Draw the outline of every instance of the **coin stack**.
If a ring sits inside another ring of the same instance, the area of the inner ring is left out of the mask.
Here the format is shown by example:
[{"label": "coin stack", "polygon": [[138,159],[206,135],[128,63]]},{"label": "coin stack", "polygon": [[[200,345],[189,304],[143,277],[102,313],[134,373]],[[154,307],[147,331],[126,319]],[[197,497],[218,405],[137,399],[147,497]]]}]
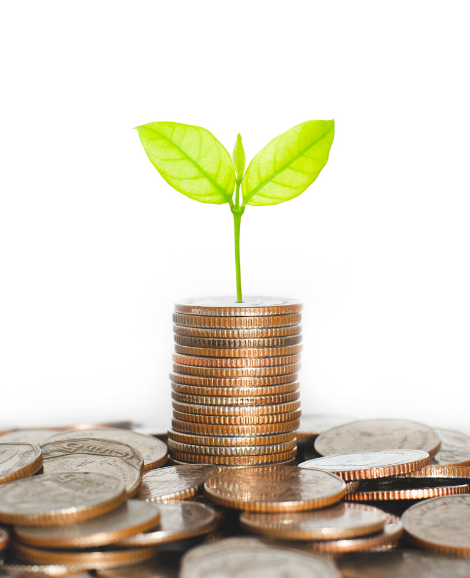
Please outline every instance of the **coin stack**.
[{"label": "coin stack", "polygon": [[167,433],[171,460],[176,463],[210,463],[228,467],[279,463],[292,464],[296,455],[296,431],[299,425],[300,405],[298,375],[302,347],[301,320],[302,304],[297,300],[277,298],[250,297],[239,303],[229,298],[218,297],[186,300],[176,303],[174,315],[175,353],[173,357],[173,371],[170,375],[173,401],[173,414],[172,429]]}]

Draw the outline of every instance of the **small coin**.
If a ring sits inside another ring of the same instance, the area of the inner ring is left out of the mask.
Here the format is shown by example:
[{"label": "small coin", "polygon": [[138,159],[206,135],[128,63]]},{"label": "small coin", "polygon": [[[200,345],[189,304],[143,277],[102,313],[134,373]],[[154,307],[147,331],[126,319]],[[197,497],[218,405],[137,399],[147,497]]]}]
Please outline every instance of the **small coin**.
[{"label": "small coin", "polygon": [[336,426],[345,424],[353,421],[353,418],[344,416],[330,415],[302,415],[298,433],[298,440],[300,444],[313,443],[316,437],[324,431]]},{"label": "small coin", "polygon": [[470,492],[470,486],[467,484],[450,484],[449,480],[431,479],[417,479],[411,478],[389,478],[378,480],[368,480],[364,481],[356,492],[346,496],[345,500],[352,501],[378,501],[401,500],[418,500],[442,496],[458,494],[465,494]]},{"label": "small coin", "polygon": [[266,466],[262,467],[245,468],[241,470],[223,472],[207,481],[204,486],[205,492],[214,502],[223,506],[250,511],[273,512],[292,512],[320,508],[338,502],[345,494],[345,482],[336,476],[320,471],[281,466]]},{"label": "small coin", "polygon": [[272,537],[288,540],[337,540],[361,537],[369,534],[373,534],[383,530],[387,516],[383,511],[375,507],[358,504],[339,504],[324,509],[307,512],[284,512],[280,513],[244,512],[240,515],[240,525],[247,531]]},{"label": "small coin", "polygon": [[249,405],[245,406],[231,405],[197,405],[189,403],[182,403],[175,401],[172,402],[173,409],[178,411],[197,415],[222,416],[257,416],[275,414],[283,414],[299,410],[301,404],[300,400],[287,403],[282,403],[270,405],[265,405],[253,406]]},{"label": "small coin", "polygon": [[0,485],[10,482],[14,480],[30,476],[41,469],[43,462],[43,458],[41,448],[35,444],[15,442],[9,443],[0,443]]},{"label": "small coin", "polygon": [[173,410],[173,416],[176,420],[213,425],[253,425],[270,424],[293,421],[300,418],[301,410],[297,410],[284,413],[261,415],[208,415],[194,414]]},{"label": "small coin", "polygon": [[129,500],[118,508],[106,514],[93,519],[74,524],[53,526],[15,526],[14,533],[16,540],[25,544],[42,548],[95,548],[108,545],[133,535],[155,528],[160,523],[160,513],[158,507],[153,504],[136,500]]},{"label": "small coin", "polygon": [[448,497],[441,497],[416,504],[407,510],[403,516],[403,524],[408,538],[415,544],[421,547],[450,555],[470,556],[470,496],[450,496]]},{"label": "small coin", "polygon": [[181,301],[175,303],[175,312],[190,315],[200,315],[226,317],[241,316],[239,317],[283,315],[298,313],[302,311],[302,302],[294,299],[267,297],[245,297],[241,303],[230,297],[207,297],[205,298],[194,298]]},{"label": "small coin", "polygon": [[241,378],[245,377],[249,378],[268,377],[286,375],[297,373],[301,367],[300,363],[295,363],[286,365],[259,367],[231,367],[227,368],[213,367],[194,366],[177,363],[173,363],[173,371],[177,373],[202,377],[232,378],[236,377]]},{"label": "small coin", "polygon": [[323,432],[316,438],[314,446],[316,451],[323,456],[363,451],[368,451],[392,449],[411,449],[427,451],[432,457],[440,448],[440,437],[435,429],[413,421],[396,419],[376,419],[374,420],[361,420],[338,426]]},{"label": "small coin", "polygon": [[203,423],[186,422],[175,419],[172,419],[172,426],[175,431],[185,433],[219,436],[247,436],[270,435],[282,433],[287,433],[295,431],[298,427],[299,423],[298,419],[288,422],[273,423],[269,424],[245,425],[211,425]]},{"label": "small coin", "polygon": [[57,430],[47,429],[18,429],[4,434],[0,436],[0,443],[6,443],[19,442],[32,444],[39,445],[48,437],[57,433]]},{"label": "small coin", "polygon": [[183,444],[202,446],[219,447],[230,447],[240,449],[243,447],[272,445],[290,442],[296,444],[296,435],[294,432],[271,435],[249,436],[230,437],[228,436],[212,436],[196,435],[179,432],[169,429],[168,434],[169,440]]},{"label": "small coin", "polygon": [[0,527],[0,552],[4,550],[5,550],[9,543],[9,536],[8,532],[4,529]]},{"label": "small coin", "polygon": [[172,399],[176,402],[188,405],[203,406],[242,406],[246,407],[253,406],[262,406],[267,405],[269,406],[294,402],[300,398],[300,391],[295,391],[290,393],[278,395],[262,396],[257,397],[253,396],[244,397],[244,396],[237,397],[233,396],[205,396],[191,395],[179,393],[172,391]]},{"label": "small coin", "polygon": [[333,561],[326,557],[315,556],[291,549],[266,544],[255,538],[237,538],[225,539],[193,548],[183,557],[180,574],[180,578],[205,578],[212,576],[254,577],[285,578],[289,577],[304,578],[341,578]]},{"label": "small coin", "polygon": [[[202,399],[207,401],[220,400],[220,403],[205,403],[205,405],[261,405],[268,402],[269,399],[278,400],[277,403],[283,403],[297,399],[300,395],[298,388],[300,382],[295,382],[276,386],[244,388],[233,387],[223,388],[216,388],[198,387],[190,385],[183,385],[171,382],[171,385],[173,393],[172,398],[178,401],[200,403]],[[242,400],[240,404],[236,400]],[[257,404],[255,400],[260,400]]]},{"label": "small coin", "polygon": [[143,457],[137,450],[124,443],[99,439],[72,439],[46,442],[42,447],[44,460],[44,472],[51,474],[61,472],[97,472],[121,478],[125,485],[127,498],[130,498],[135,495],[141,484],[143,469]]},{"label": "small coin", "polygon": [[129,430],[116,428],[92,428],[72,431],[61,432],[47,439],[47,442],[63,440],[89,438],[107,440],[111,440],[127,444],[142,454],[144,461],[144,470],[146,471],[160,467],[165,464],[168,458],[167,451],[167,447],[162,441],[151,436],[146,435]]},{"label": "small coin", "polygon": [[163,503],[188,499],[196,495],[196,493],[202,489],[205,481],[219,472],[217,466],[211,465],[192,465],[170,466],[149,472],[145,474],[143,480],[141,488],[136,497],[139,500],[143,500],[148,502]]},{"label": "small coin", "polygon": [[226,358],[198,357],[189,355],[175,354],[171,355],[174,362],[180,364],[201,367],[234,368],[256,368],[291,365],[300,362],[301,358],[301,354],[291,355],[287,355],[275,357],[251,358]]},{"label": "small coin", "polygon": [[120,506],[124,502],[126,495],[123,481],[118,478],[96,473],[79,473],[44,474],[19,480],[0,486],[0,522],[8,524],[37,525],[50,525],[75,522],[89,519],[106,513]]},{"label": "small coin", "polygon": [[175,350],[177,354],[192,356],[198,356],[214,358],[260,358],[286,356],[291,356],[299,354],[303,348],[302,344],[284,347],[272,348],[249,348],[245,349],[233,348],[229,349],[192,347],[175,344]]},{"label": "small coin", "polygon": [[430,465],[409,473],[399,477],[410,478],[408,477],[419,478],[460,478],[470,480],[470,467],[462,466],[452,466]]},{"label": "small coin", "polygon": [[[287,387],[292,387],[287,391],[292,391],[298,387],[293,387],[291,383],[296,383],[298,379],[298,373],[267,377],[214,378],[208,377],[200,377],[193,375],[186,375],[179,373],[170,373],[170,379],[173,384],[184,385],[192,387],[195,386],[211,389],[210,395],[226,395],[225,392],[229,395],[264,395],[260,390],[258,394],[258,388],[279,387],[283,385]],[[249,388],[255,392],[251,394],[242,391]],[[240,390],[240,393],[228,393],[232,390]],[[216,394],[216,389],[220,391]]]},{"label": "small coin", "polygon": [[281,327],[238,328],[221,328],[199,327],[192,327],[177,325],[173,325],[174,334],[178,335],[201,338],[234,339],[260,339],[284,337],[301,334],[302,326],[299,324]]},{"label": "small coin", "polygon": [[296,345],[302,342],[302,334],[283,337],[264,338],[256,339],[224,339],[197,337],[193,337],[177,335],[174,336],[175,343],[182,346],[206,348],[239,349],[264,348],[262,349],[288,347]]},{"label": "small coin", "polygon": [[171,453],[171,458],[181,462],[189,463],[212,464],[216,464],[234,466],[254,466],[260,464],[266,464],[282,462],[295,458],[297,451],[294,449],[286,452],[261,455],[200,455],[192,453],[184,453],[172,450]]},{"label": "small coin", "polygon": [[136,535],[121,541],[117,545],[128,548],[157,545],[192,538],[212,531],[217,527],[218,523],[216,512],[208,506],[197,502],[177,502],[159,505],[161,516],[160,527],[156,530]]},{"label": "small coin", "polygon": [[451,430],[438,428],[437,430],[441,438],[441,448],[433,458],[432,463],[438,465],[455,465],[466,466],[470,465],[470,436],[460,432]]},{"label": "small coin", "polygon": [[189,444],[175,441],[169,439],[168,443],[171,452],[189,453],[203,455],[238,456],[242,456],[276,454],[296,449],[296,441],[295,438],[291,441],[269,445],[239,446],[213,446]]},{"label": "small coin", "polygon": [[318,469],[335,474],[346,480],[377,478],[382,478],[417,470],[429,464],[430,457],[428,453],[420,450],[379,450],[370,452],[358,452],[317,458],[301,463],[299,467]]},{"label": "small coin", "polygon": [[242,317],[214,317],[206,316],[186,315],[174,313],[173,318],[174,324],[182,326],[212,328],[235,329],[270,328],[296,325],[301,322],[301,314],[276,315],[272,316]]}]

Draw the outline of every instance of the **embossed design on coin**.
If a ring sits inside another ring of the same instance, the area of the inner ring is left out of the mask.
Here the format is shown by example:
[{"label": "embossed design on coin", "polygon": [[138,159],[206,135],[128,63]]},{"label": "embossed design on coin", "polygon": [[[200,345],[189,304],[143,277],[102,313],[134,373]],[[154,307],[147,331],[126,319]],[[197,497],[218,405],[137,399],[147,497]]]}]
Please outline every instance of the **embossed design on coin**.
[{"label": "embossed design on coin", "polygon": [[246,316],[263,316],[282,315],[298,313],[302,310],[302,302],[288,298],[281,298],[252,296],[244,298],[243,303],[238,302],[230,297],[216,297],[194,298],[183,300],[175,303],[175,311],[179,313],[190,315],[202,315],[223,317]]},{"label": "embossed design on coin", "polygon": [[60,473],[58,474],[44,474],[16,481],[0,486],[0,522],[8,524],[45,525],[68,523],[89,519],[103,514],[116,508],[125,501],[125,491],[124,484],[120,479],[106,475],[94,473]]},{"label": "embossed design on coin", "polygon": [[404,478],[388,478],[376,480],[368,480],[364,481],[356,492],[345,497],[347,501],[372,501],[405,500],[418,500],[456,494],[465,494],[470,492],[470,485],[461,483],[453,483],[446,479],[426,479],[410,477]]},{"label": "embossed design on coin", "polygon": [[30,476],[39,471],[43,463],[43,457],[40,447],[35,444],[16,442],[10,443],[0,443],[0,485],[18,479]]},{"label": "embossed design on coin", "polygon": [[40,445],[46,439],[52,435],[56,434],[58,432],[55,430],[43,429],[18,429],[4,434],[0,436],[0,443],[8,443],[19,442],[31,444]]},{"label": "embossed design on coin", "polygon": [[438,465],[470,466],[470,436],[457,431],[438,428],[437,430],[441,437],[441,448],[433,458],[431,463]]},{"label": "embossed design on coin", "polygon": [[407,420],[395,419],[376,419],[374,420],[360,420],[332,428],[319,435],[315,441],[315,450],[323,456],[363,451],[399,449],[411,449],[427,451],[432,457],[440,448],[440,437],[436,430],[423,424]]}]

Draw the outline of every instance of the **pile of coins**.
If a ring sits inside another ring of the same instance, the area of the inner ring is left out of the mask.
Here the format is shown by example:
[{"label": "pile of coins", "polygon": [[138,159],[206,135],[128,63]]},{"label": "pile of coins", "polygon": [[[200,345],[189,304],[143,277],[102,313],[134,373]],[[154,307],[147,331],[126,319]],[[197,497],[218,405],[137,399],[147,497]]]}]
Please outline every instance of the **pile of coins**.
[{"label": "pile of coins", "polygon": [[301,413],[298,377],[302,347],[301,318],[302,304],[297,300],[256,297],[248,297],[240,304],[228,298],[209,298],[185,300],[175,304],[174,321],[175,350],[171,380],[173,413],[172,428],[168,433],[168,444],[171,458],[174,463],[203,463],[232,467],[281,463],[293,464],[297,453],[296,434]]}]

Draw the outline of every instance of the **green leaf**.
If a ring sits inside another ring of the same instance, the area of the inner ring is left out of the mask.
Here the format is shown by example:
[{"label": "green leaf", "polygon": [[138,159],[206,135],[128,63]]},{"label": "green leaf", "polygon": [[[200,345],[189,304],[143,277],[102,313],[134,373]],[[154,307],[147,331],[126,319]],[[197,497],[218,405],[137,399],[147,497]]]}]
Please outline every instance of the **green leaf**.
[{"label": "green leaf", "polygon": [[232,156],[237,178],[237,179],[241,180],[243,176],[245,168],[245,164],[246,160],[245,153],[242,142],[242,137],[238,133]]},{"label": "green leaf", "polygon": [[200,127],[170,122],[156,122],[143,125],[137,128],[140,140],[150,160],[161,175],[171,186],[181,193],[197,201],[205,203],[220,204],[230,202],[234,191],[235,177],[233,165],[229,154],[220,142],[208,131]]},{"label": "green leaf", "polygon": [[275,138],[252,159],[242,181],[243,204],[257,206],[278,204],[292,199],[304,192],[307,188],[317,177],[327,162],[329,153],[334,137],[334,121],[323,121],[319,120],[301,123]]}]

